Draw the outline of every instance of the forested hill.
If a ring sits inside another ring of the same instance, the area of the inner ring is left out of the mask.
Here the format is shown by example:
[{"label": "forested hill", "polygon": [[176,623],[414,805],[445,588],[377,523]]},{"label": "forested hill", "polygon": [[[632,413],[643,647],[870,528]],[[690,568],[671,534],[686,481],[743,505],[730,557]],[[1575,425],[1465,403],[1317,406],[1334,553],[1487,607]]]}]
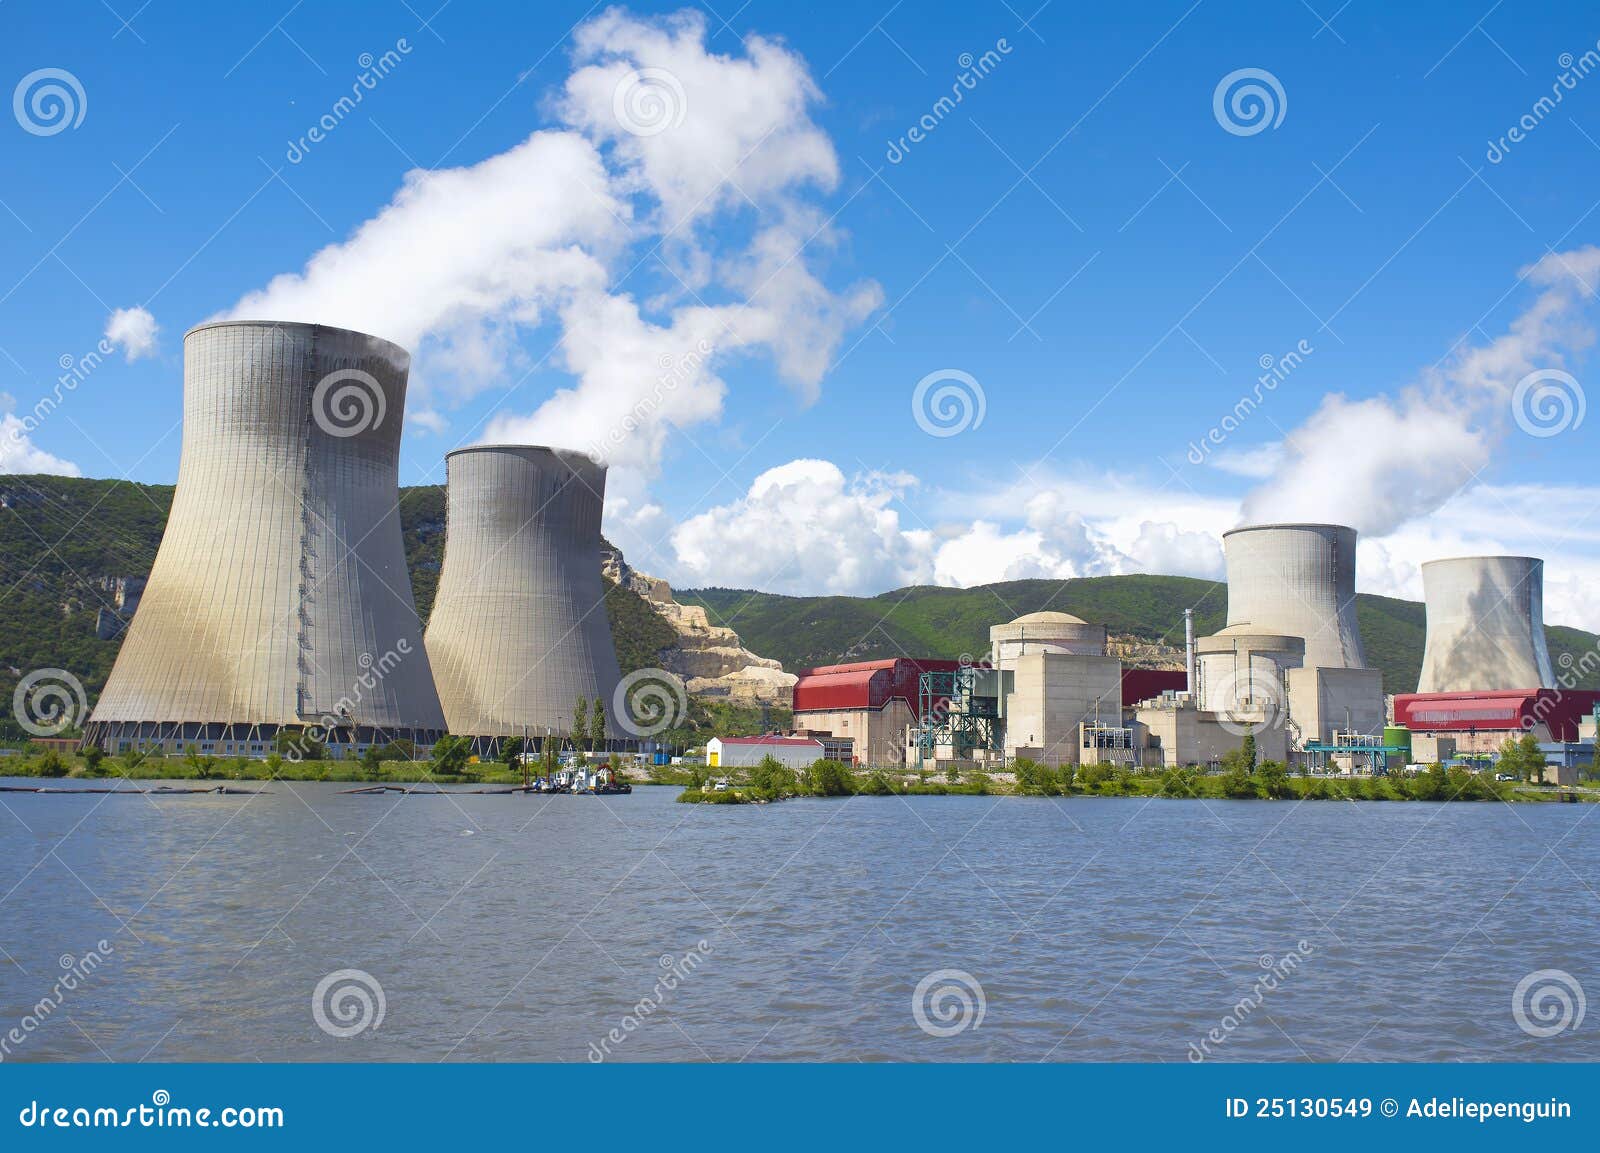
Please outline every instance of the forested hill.
[{"label": "forested hill", "polygon": [[[1224,585],[1186,578],[1138,575],[1057,581],[1014,581],[968,590],[917,586],[873,597],[793,597],[739,590],[709,589],[678,593],[680,602],[705,605],[713,622],[731,625],[752,651],[780,659],[790,671],[809,665],[903,654],[948,657],[986,652],[988,627],[1026,612],[1057,608],[1106,625],[1116,638],[1172,650],[1182,646],[1183,607],[1194,607],[1200,635],[1222,625],[1226,604]],[[93,700],[112,666],[120,640],[97,637],[98,610],[113,608],[117,578],[148,576],[172,499],[172,486],[41,476],[0,476],[0,700],[8,701],[18,678],[37,668],[65,668],[81,678]],[[1363,595],[1359,600],[1363,636],[1369,659],[1384,670],[1388,691],[1413,689],[1423,648],[1424,611],[1419,603]],[[439,485],[402,489],[400,510],[416,603],[424,619],[431,608],[443,553],[444,499]],[[676,642],[675,631],[634,592],[607,585],[607,608],[622,671],[661,664],[660,651]],[[1594,635],[1554,626],[1547,630],[1553,654],[1582,653],[1597,643]],[[0,708],[0,723],[9,733],[10,709]]]},{"label": "forested hill", "polygon": [[[988,628],[1026,613],[1048,610],[1067,612],[1106,626],[1113,637],[1145,642],[1178,653],[1183,645],[1183,609],[1194,608],[1197,637],[1222,628],[1226,614],[1226,586],[1219,582],[1169,576],[1127,575],[1059,580],[1021,580],[962,589],[928,586],[908,587],[872,597],[799,597],[720,588],[677,591],[680,603],[704,605],[713,622],[733,627],[751,649],[782,661],[789,671],[820,664],[908,655],[951,658],[989,651]],[[1383,670],[1386,692],[1415,691],[1425,643],[1425,615],[1422,603],[1363,594],[1358,595],[1358,614],[1367,661]],[[1547,638],[1554,659],[1566,652],[1578,657],[1597,646],[1596,636],[1573,628],[1547,627]],[[1600,689],[1599,669],[1578,687]]]}]

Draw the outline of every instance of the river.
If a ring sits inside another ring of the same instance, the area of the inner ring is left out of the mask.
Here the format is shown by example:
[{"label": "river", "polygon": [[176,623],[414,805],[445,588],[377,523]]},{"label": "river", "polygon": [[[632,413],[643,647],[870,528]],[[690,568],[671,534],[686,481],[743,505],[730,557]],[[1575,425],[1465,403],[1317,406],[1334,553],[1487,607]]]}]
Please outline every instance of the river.
[{"label": "river", "polygon": [[643,787],[624,797],[348,796],[345,784],[275,784],[258,796],[0,795],[0,1054],[6,1060],[908,1061],[1257,1060],[1600,1060],[1600,1012],[1576,1021],[1583,986],[1600,994],[1600,825],[1593,806],[952,797],[811,799],[748,807],[674,805],[675,788]]}]

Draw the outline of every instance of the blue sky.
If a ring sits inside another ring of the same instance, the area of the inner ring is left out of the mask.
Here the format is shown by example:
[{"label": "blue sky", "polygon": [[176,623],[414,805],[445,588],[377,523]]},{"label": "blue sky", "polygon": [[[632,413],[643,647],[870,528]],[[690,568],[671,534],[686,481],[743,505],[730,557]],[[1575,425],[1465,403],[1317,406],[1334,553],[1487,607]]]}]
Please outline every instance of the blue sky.
[{"label": "blue sky", "polygon": [[[91,353],[117,309],[148,312],[157,334],[124,319],[120,350],[3,450],[6,472],[48,468],[166,483],[178,472],[182,330],[218,314],[313,308],[415,346],[401,483],[443,480],[442,455],[461,443],[532,436],[587,447],[687,356],[685,383],[618,441],[606,527],[638,565],[678,582],[817,592],[1114,571],[1219,572],[1218,533],[1245,517],[1342,519],[1363,529],[1362,587],[1416,596],[1418,561],[1462,552],[1529,551],[1547,557],[1551,620],[1600,626],[1585,590],[1600,574],[1591,427],[1555,409],[1556,435],[1531,435],[1517,419],[1515,386],[1533,372],[1556,373],[1552,402],[1584,400],[1600,175],[1600,81],[1582,61],[1600,36],[1592,6],[1308,4],[949,4],[629,6],[374,3],[225,6],[11,1],[0,8],[0,73],[10,86],[46,67],[70,72],[83,119],[54,132],[24,111],[0,124],[0,386],[20,422],[54,389],[61,361]],[[911,409],[918,382],[944,371],[983,406],[982,422],[943,437],[925,432]],[[1229,122],[1213,101],[1222,78],[1244,68],[1268,74],[1273,124]],[[665,127],[616,125],[620,81],[643,74],[667,103]],[[264,289],[334,245],[350,275]],[[371,86],[320,140],[295,146],[367,73]],[[1260,392],[1261,363],[1299,349],[1282,381]],[[357,234],[393,204],[380,257]],[[1487,155],[1525,115],[1534,126]]]}]

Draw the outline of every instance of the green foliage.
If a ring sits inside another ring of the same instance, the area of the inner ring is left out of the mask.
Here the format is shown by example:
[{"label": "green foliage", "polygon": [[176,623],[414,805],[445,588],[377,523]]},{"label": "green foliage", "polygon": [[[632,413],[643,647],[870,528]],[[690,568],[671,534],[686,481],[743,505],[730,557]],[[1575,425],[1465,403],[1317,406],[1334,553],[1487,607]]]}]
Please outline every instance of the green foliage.
[{"label": "green foliage", "polygon": [[105,756],[103,749],[98,746],[91,745],[84,749],[83,756],[86,776],[97,778],[107,776],[110,771],[104,766]]},{"label": "green foliage", "polygon": [[1254,779],[1261,796],[1273,799],[1289,798],[1297,794],[1290,782],[1287,767],[1281,762],[1269,760],[1260,764],[1254,775]]},{"label": "green foliage", "polygon": [[576,747],[581,750],[588,750],[588,699],[580,695],[575,702],[573,714],[572,735]]},{"label": "green foliage", "polygon": [[467,738],[448,734],[439,738],[432,750],[431,765],[434,773],[444,776],[461,776],[467,770],[471,753],[471,743]]},{"label": "green foliage", "polygon": [[49,749],[44,752],[33,762],[34,773],[40,777],[55,778],[65,777],[71,768],[60,752],[53,749]]},{"label": "green foliage", "polygon": [[325,745],[307,730],[280,729],[276,735],[274,742],[275,751],[292,761],[322,761],[327,759],[328,751]]},{"label": "green foliage", "polygon": [[1516,781],[1541,782],[1546,764],[1544,756],[1539,748],[1537,739],[1529,732],[1518,739],[1508,739],[1499,750],[1499,759],[1495,767],[1497,772],[1512,776]]},{"label": "green foliage", "polygon": [[1221,778],[1221,788],[1224,796],[1235,799],[1255,798],[1259,796],[1257,785],[1253,777],[1244,765],[1241,758],[1226,769]]},{"label": "green foliage", "polygon": [[856,790],[860,795],[879,796],[893,795],[898,791],[894,784],[882,770],[874,770],[856,784]]},{"label": "green foliage", "polygon": [[748,774],[751,785],[756,793],[766,799],[777,799],[796,794],[799,788],[797,774],[770,755],[766,755]]},{"label": "green foliage", "polygon": [[523,739],[519,736],[513,736],[502,740],[499,749],[499,759],[509,767],[520,767],[520,759],[524,750]]},{"label": "green foliage", "polygon": [[853,774],[843,763],[836,760],[822,759],[813,763],[807,771],[805,783],[809,792],[817,796],[847,796],[855,792]]},{"label": "green foliage", "polygon": [[1018,758],[1014,763],[1013,768],[1016,780],[1016,791],[1019,795],[1052,796],[1068,794],[1072,790],[1073,770],[1071,766],[1065,766],[1059,769],[1038,764],[1027,758]]},{"label": "green foliage", "polygon": [[589,736],[593,748],[604,748],[607,737],[606,732],[606,715],[604,701],[598,695],[593,701],[590,711]]}]

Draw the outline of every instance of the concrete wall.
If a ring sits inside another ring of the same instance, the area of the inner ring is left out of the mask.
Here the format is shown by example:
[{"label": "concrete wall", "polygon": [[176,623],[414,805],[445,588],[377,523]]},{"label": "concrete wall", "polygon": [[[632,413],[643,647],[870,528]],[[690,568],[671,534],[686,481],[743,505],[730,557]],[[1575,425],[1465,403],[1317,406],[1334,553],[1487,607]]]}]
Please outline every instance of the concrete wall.
[{"label": "concrete wall", "polygon": [[1358,668],[1366,666],[1356,613],[1355,588],[1356,530],[1343,526],[1308,524],[1248,526],[1224,534],[1228,590],[1228,625],[1305,638],[1305,665],[1333,668]]},{"label": "concrete wall", "polygon": [[[1224,718],[1213,712],[1187,708],[1152,708],[1139,708],[1136,713],[1137,722],[1146,728],[1153,743],[1159,744],[1159,758],[1147,753],[1146,763],[1177,767],[1193,764],[1204,766],[1217,762],[1243,744],[1243,734],[1231,719],[1224,728]],[[1270,724],[1264,715],[1261,722],[1253,731],[1256,742],[1258,763],[1267,760],[1287,761],[1289,745],[1287,731],[1281,724]]]},{"label": "concrete wall", "polygon": [[794,715],[795,728],[828,733],[832,736],[854,738],[855,756],[865,765],[893,765],[906,763],[906,729],[914,720],[912,710],[905,701],[895,697],[880,709],[823,710],[799,712]]},{"label": "concrete wall", "polygon": [[1381,669],[1321,668],[1289,669],[1289,710],[1292,724],[1301,743],[1316,741],[1332,743],[1335,732],[1349,730],[1365,734],[1380,734],[1386,722]]},{"label": "concrete wall", "polygon": [[1081,756],[1079,726],[1086,721],[1121,722],[1121,661],[1114,657],[1044,653],[1031,653],[1016,658],[1013,690],[1004,697],[1005,744],[1008,757],[1019,747],[1040,749],[1039,760],[1052,765],[1078,764]]}]

